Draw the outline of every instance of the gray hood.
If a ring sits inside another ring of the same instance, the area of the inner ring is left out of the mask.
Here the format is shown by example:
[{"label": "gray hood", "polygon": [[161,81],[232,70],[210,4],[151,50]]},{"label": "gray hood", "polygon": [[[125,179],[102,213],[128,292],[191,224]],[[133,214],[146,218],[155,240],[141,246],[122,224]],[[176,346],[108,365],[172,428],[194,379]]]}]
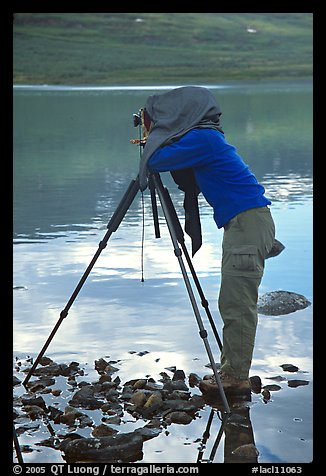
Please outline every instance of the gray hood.
[{"label": "gray hood", "polygon": [[145,190],[147,186],[147,163],[150,158],[157,149],[176,141],[193,128],[213,128],[223,132],[219,123],[219,118],[221,114],[220,108],[213,94],[207,89],[203,87],[191,86],[176,88],[163,94],[149,96],[144,107],[154,124],[150,132],[140,161],[139,176],[140,189]]}]

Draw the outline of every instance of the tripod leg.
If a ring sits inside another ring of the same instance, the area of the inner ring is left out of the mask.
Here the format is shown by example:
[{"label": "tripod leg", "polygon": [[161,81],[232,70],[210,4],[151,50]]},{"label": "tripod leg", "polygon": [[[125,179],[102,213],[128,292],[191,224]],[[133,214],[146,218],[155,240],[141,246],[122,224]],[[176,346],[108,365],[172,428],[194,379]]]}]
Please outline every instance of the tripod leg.
[{"label": "tripod leg", "polygon": [[193,292],[189,278],[182,258],[182,251],[178,246],[177,234],[174,228],[171,213],[167,204],[167,191],[163,186],[162,182],[158,174],[154,174],[154,181],[166,221],[174,248],[174,252],[178,260],[189,297],[197,322],[199,329],[199,335],[203,340],[214,374],[222,399],[226,413],[230,413],[230,409],[225,394],[224,389],[219,376],[211,349],[207,337],[207,332],[204,327]]},{"label": "tripod leg", "polygon": [[24,463],[22,455],[21,450],[18,439],[16,431],[15,424],[13,424],[13,437],[14,445],[16,453],[17,458],[19,463],[22,464]]},{"label": "tripod leg", "polygon": [[63,319],[67,317],[70,308],[75,300],[98,258],[102,251],[106,246],[109,239],[113,232],[117,230],[121,222],[139,190],[139,182],[138,177],[134,180],[132,180],[129,186],[107,226],[107,231],[102,241],[100,241],[98,248],[91,261],[77,285],[65,307],[60,313],[60,317],[32,366],[23,383],[26,387],[26,385],[53,338],[61,324]]},{"label": "tripod leg", "polygon": [[157,205],[155,191],[155,186],[153,182],[153,178],[151,174],[148,181],[150,193],[151,197],[152,209],[154,225],[155,235],[156,238],[160,238],[159,220],[158,219]]}]

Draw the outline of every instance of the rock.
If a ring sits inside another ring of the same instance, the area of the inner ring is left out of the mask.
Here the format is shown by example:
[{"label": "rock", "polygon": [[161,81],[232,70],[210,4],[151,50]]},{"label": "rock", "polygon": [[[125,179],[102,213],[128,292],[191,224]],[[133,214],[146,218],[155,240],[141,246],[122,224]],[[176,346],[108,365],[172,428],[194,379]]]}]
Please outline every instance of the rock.
[{"label": "rock", "polygon": [[286,380],[286,378],[282,376],[278,375],[279,376],[267,377],[265,378],[277,381],[282,381]]},{"label": "rock", "polygon": [[46,366],[54,363],[52,359],[48,357],[44,356],[39,360],[39,364],[43,366]]},{"label": "rock", "polygon": [[64,452],[64,458],[68,463],[81,462],[94,462],[98,463],[103,462],[134,462],[142,459],[143,438],[140,434],[136,432],[124,433],[111,436],[107,436],[96,438],[85,438],[69,441],[63,441],[60,446],[60,450]]},{"label": "rock", "polygon": [[169,398],[171,399],[175,399],[188,400],[190,397],[190,393],[189,391],[181,390],[173,390],[173,392],[169,394]]},{"label": "rock", "polygon": [[188,401],[189,403],[194,405],[197,409],[204,407],[205,403],[203,396],[194,394],[196,395],[192,395]]},{"label": "rock", "polygon": [[21,397],[21,401],[24,406],[32,405],[37,406],[43,409],[43,410],[47,410],[47,408],[46,404],[44,400],[41,396],[27,395]]},{"label": "rock", "polygon": [[232,453],[237,456],[242,458],[249,459],[257,458],[259,454],[259,452],[254,444],[251,443],[249,444],[242,445],[236,448]]},{"label": "rock", "polygon": [[103,358],[98,359],[100,360],[95,360],[95,370],[97,370],[100,375],[105,374],[110,375],[114,373],[119,370],[119,369],[113,366]]},{"label": "rock", "polygon": [[101,401],[94,397],[95,388],[91,385],[84,386],[74,394],[72,398],[69,402],[70,405],[74,407],[81,407],[87,409],[95,409],[99,408],[103,405],[103,401]]},{"label": "rock", "polygon": [[190,387],[193,388],[199,385],[199,383],[201,380],[201,379],[198,375],[194,373],[190,373],[188,378]]},{"label": "rock", "polygon": [[136,354],[139,356],[143,356],[151,352],[147,351],[146,349],[145,351],[141,351]]},{"label": "rock", "polygon": [[25,432],[26,431],[28,432],[37,430],[40,426],[39,423],[35,422],[27,422],[29,423],[25,423],[17,427],[16,428],[17,435],[19,436]]},{"label": "rock", "polygon": [[282,387],[278,385],[274,384],[269,384],[271,385],[266,385],[262,388],[265,390],[272,391],[277,391],[281,389]]},{"label": "rock", "polygon": [[265,403],[270,400],[271,395],[269,390],[267,389],[263,389],[261,393],[262,393],[263,399],[265,402]]},{"label": "rock", "polygon": [[161,394],[158,392],[156,392],[151,394],[144,405],[145,410],[146,409],[150,409],[151,408],[152,410],[160,408],[163,404],[163,402]]},{"label": "rock", "polygon": [[104,417],[101,419],[104,423],[118,425],[121,423],[121,419],[118,415],[114,415],[116,416]]},{"label": "rock", "polygon": [[101,385],[102,384],[106,382],[110,382],[112,381],[112,377],[110,375],[106,374],[102,374],[99,379],[98,381]]},{"label": "rock", "polygon": [[62,392],[62,390],[58,389],[52,389],[51,392],[54,396],[59,396]]},{"label": "rock", "polygon": [[[84,414],[83,413],[69,406],[67,406],[64,411],[59,417],[60,424],[61,423],[66,424],[70,426],[74,425],[76,419],[77,419]],[[57,416],[55,420],[58,420]]]},{"label": "rock", "polygon": [[254,393],[259,394],[261,391],[262,384],[261,382],[261,378],[258,376],[253,376],[249,378],[251,384],[251,388],[253,392]]},{"label": "rock", "polygon": [[144,441],[151,439],[157,436],[162,432],[162,428],[156,427],[151,427],[147,425],[145,427],[136,429],[135,432],[136,433],[140,434]]},{"label": "rock", "polygon": [[28,388],[30,392],[34,392],[34,393],[38,392],[42,392],[46,387],[51,386],[55,383],[55,379],[51,377],[47,377],[45,376],[41,378],[40,379],[27,382],[26,387]]},{"label": "rock", "polygon": [[171,382],[171,378],[169,376],[166,372],[160,372],[160,374],[162,378],[159,380],[164,383],[169,382]]},{"label": "rock", "polygon": [[48,409],[49,411],[49,419],[54,421],[54,423],[60,423],[60,418],[64,413],[64,412],[53,406],[49,405]]},{"label": "rock", "polygon": [[143,407],[147,399],[146,393],[144,391],[138,390],[132,395],[132,396],[130,400],[131,403],[135,405],[136,409],[138,406],[139,408]]},{"label": "rock", "polygon": [[133,384],[133,388],[136,389],[143,389],[145,388],[147,383],[147,379],[139,379]]},{"label": "rock", "polygon": [[165,369],[169,371],[174,373],[176,370],[176,366],[171,366],[169,367],[165,367]]},{"label": "rock", "polygon": [[173,381],[180,380],[184,381],[186,377],[186,376],[183,370],[175,370],[175,371],[172,378]]},{"label": "rock", "polygon": [[105,359],[101,358],[97,360],[95,360],[95,370],[96,370],[100,373],[104,373],[105,368],[108,366],[108,362]]},{"label": "rock", "polygon": [[58,441],[57,437],[53,436],[50,436],[50,437],[44,440],[39,441],[41,442],[36,442],[35,445],[38,446],[42,446],[49,447],[55,449],[56,449],[58,445]]},{"label": "rock", "polygon": [[120,394],[119,393],[115,388],[111,388],[110,390],[105,393],[105,395],[106,399],[110,402],[117,402]]},{"label": "rock", "polygon": [[24,408],[24,410],[28,415],[31,420],[34,420],[38,418],[41,418],[45,413],[44,409],[36,405],[25,405]]},{"label": "rock", "polygon": [[21,380],[20,380],[15,376],[13,376],[13,386],[19,385],[21,382]]},{"label": "rock", "polygon": [[198,409],[198,407],[194,404],[188,401],[180,400],[175,400],[167,399],[163,401],[164,408],[165,410],[174,411],[180,411],[190,413],[195,413]]},{"label": "rock", "polygon": [[292,372],[296,372],[300,369],[296,366],[291,364],[283,364],[280,367],[285,371]]},{"label": "rock", "polygon": [[227,425],[239,426],[239,427],[243,426],[247,428],[248,426],[248,421],[247,417],[244,416],[237,413],[231,413],[227,421]]},{"label": "rock", "polygon": [[146,389],[154,392],[155,391],[161,391],[163,388],[161,384],[156,383],[153,379],[149,379],[145,387]]},{"label": "rock", "polygon": [[164,384],[163,389],[167,390],[170,394],[171,393],[175,390],[187,391],[189,390],[187,386],[183,380],[174,380],[176,381],[166,382]]},{"label": "rock", "polygon": [[67,426],[72,426],[75,424],[75,420],[79,420],[79,427],[93,426],[93,422],[90,417],[83,413],[68,405],[65,409],[64,414],[59,417],[60,423],[63,423],[69,425]]},{"label": "rock", "polygon": [[103,423],[101,425],[95,426],[92,432],[92,435],[95,437],[111,436],[117,433],[119,431],[115,429],[114,429],[107,425]]},{"label": "rock", "polygon": [[173,423],[188,425],[193,419],[193,417],[184,411],[174,411],[169,413],[165,416],[165,420],[168,424]]},{"label": "rock", "polygon": [[257,305],[258,311],[260,314],[277,316],[291,313],[301,309],[305,309],[307,307],[311,304],[304,296],[299,294],[287,291],[272,291],[274,292],[269,292],[259,297]]},{"label": "rock", "polygon": [[66,376],[69,371],[69,367],[65,364],[63,364],[51,363],[51,364],[41,367],[35,369],[33,373],[33,375],[38,376],[51,376],[53,377],[61,375]]},{"label": "rock", "polygon": [[309,382],[310,381],[302,380],[293,379],[288,381],[288,386],[294,388],[295,388],[299,386],[304,386],[309,384]]}]

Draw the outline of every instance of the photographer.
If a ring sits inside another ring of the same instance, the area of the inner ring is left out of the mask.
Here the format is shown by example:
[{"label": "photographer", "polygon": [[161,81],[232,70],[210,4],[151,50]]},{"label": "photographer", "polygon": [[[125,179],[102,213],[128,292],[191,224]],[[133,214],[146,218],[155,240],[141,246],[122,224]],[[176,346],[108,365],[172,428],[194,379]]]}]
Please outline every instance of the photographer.
[{"label": "photographer", "polygon": [[[140,163],[140,187],[143,191],[147,186],[147,176],[149,172],[157,172],[170,171],[180,188],[190,193],[191,199],[188,203],[189,215],[199,222],[199,216],[196,211],[197,193],[201,192],[214,211],[214,219],[218,228],[224,228],[222,251],[221,283],[218,304],[223,323],[223,343],[220,376],[225,392],[240,394],[250,392],[249,372],[253,354],[257,323],[257,308],[258,290],[263,274],[265,260],[275,244],[275,229],[269,206],[272,202],[264,196],[265,190],[236,151],[235,147],[227,142],[220,124],[221,111],[212,93],[205,87],[179,87],[164,94],[150,96],[147,100],[144,111],[145,123],[149,133]],[[206,393],[217,392],[217,387],[214,376],[206,376],[200,384],[201,392]],[[201,244],[201,236],[199,236],[193,254],[198,250]]]}]

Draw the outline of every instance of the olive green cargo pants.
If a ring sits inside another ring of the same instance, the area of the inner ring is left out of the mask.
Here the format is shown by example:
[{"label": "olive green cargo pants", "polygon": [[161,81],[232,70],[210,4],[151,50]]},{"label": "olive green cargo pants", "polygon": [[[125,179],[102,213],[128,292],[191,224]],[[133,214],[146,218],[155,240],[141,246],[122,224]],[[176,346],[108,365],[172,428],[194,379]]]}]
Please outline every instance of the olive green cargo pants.
[{"label": "olive green cargo pants", "polygon": [[224,232],[222,248],[221,284],[218,303],[221,316],[224,324],[223,331],[223,347],[221,355],[221,370],[237,378],[244,379],[248,378],[253,354],[257,324],[257,311],[258,289],[263,275],[265,258],[272,247],[275,236],[275,229],[274,222],[268,207],[260,207],[247,210],[239,214],[228,222],[224,227]]}]

